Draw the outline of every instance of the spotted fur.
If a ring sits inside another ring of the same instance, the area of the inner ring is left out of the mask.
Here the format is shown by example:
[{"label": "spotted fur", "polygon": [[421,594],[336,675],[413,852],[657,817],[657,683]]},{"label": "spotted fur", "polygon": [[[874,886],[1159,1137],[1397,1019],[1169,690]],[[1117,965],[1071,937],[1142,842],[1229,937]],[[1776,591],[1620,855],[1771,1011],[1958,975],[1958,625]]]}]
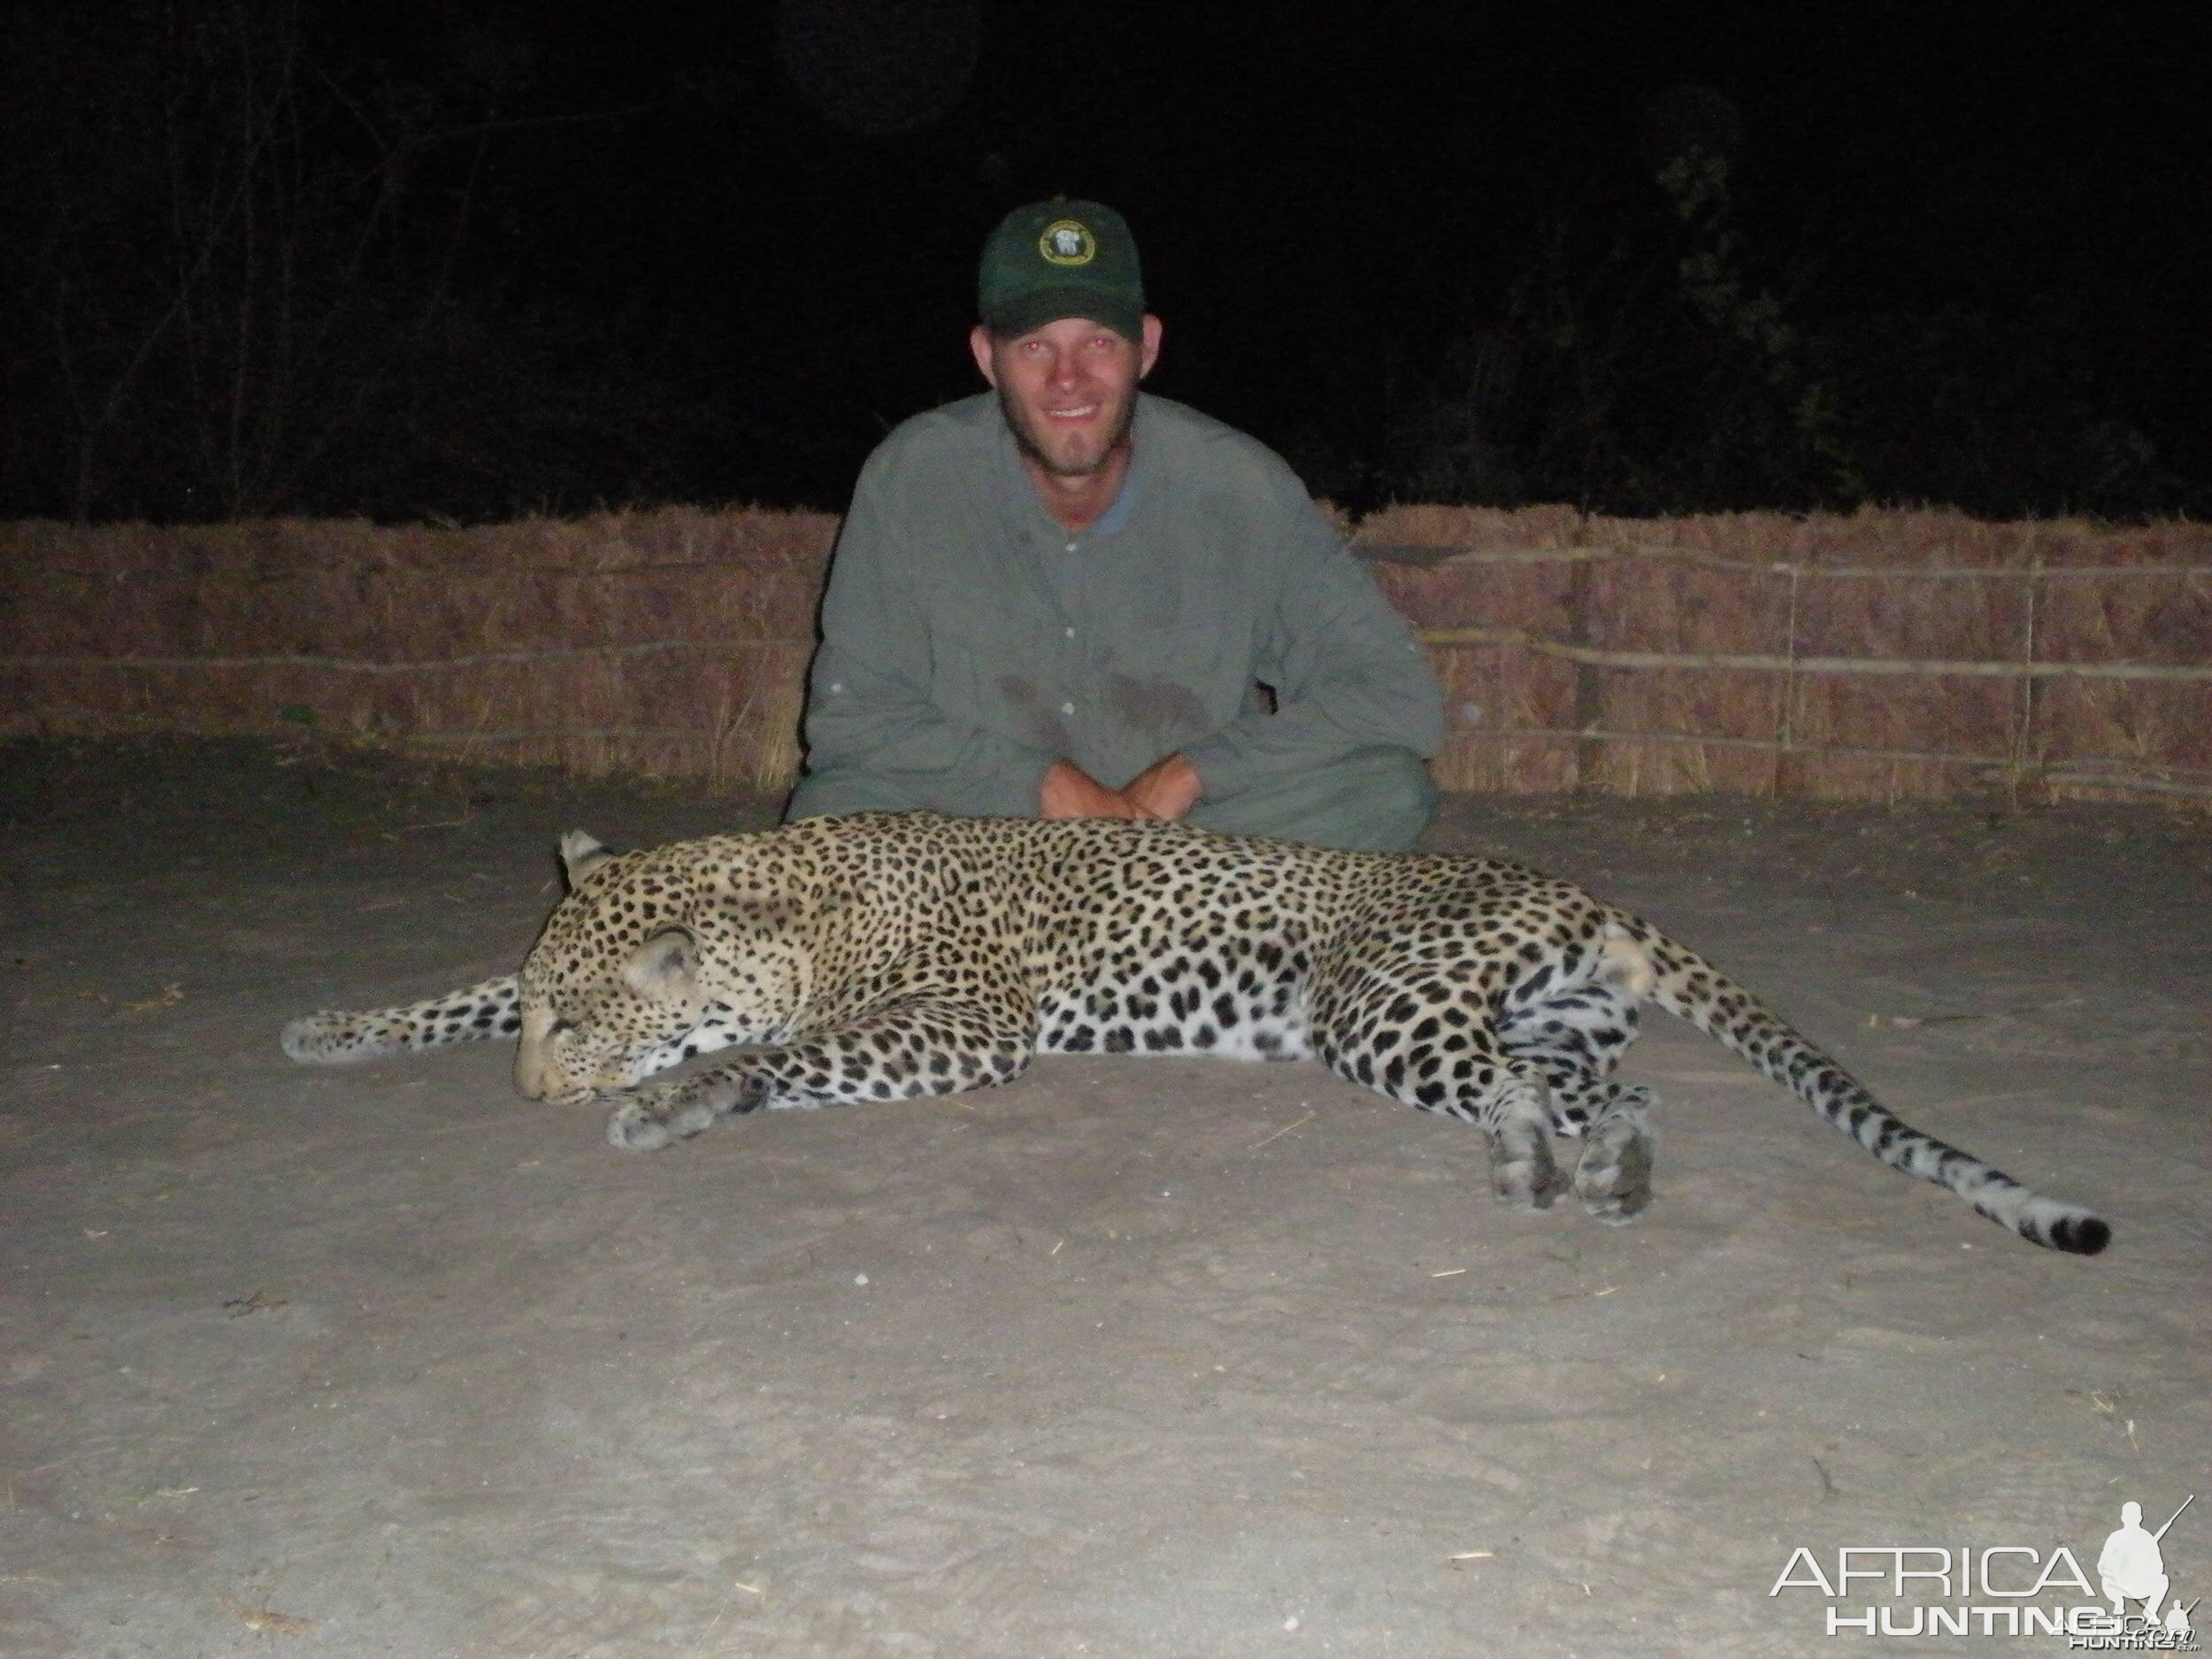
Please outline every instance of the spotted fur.
[{"label": "spotted fur", "polygon": [[[516,1078],[526,1095],[565,1102],[619,1094],[607,1132],[617,1147],[652,1149],[752,1110],[941,1094],[1010,1079],[1039,1052],[1210,1054],[1242,1059],[1318,1059],[1350,1080],[1485,1131],[1499,1197],[1541,1208],[1566,1187],[1600,1219],[1626,1222],[1650,1200],[1652,1094],[1612,1078],[1646,1002],[1688,1021],[1745,1058],[1887,1165],[1954,1191],[1981,1214],[2039,1244],[2085,1255],[2104,1248],[2110,1229],[2090,1211],[2047,1198],[1897,1118],[1831,1059],[1694,952],[1569,883],[1492,859],[1342,853],[1157,823],[951,818],[920,813],[810,820],[772,833],[700,840],[618,856],[578,831],[562,843],[572,887],[518,974],[404,1008],[311,1016],[287,1027],[282,1046],[296,1060],[320,1064],[496,1035],[519,1037]],[[696,1056],[734,1047],[737,1057],[657,1085],[645,1079]],[[1552,1144],[1559,1134],[1581,1140],[1571,1176],[1562,1177]]]}]

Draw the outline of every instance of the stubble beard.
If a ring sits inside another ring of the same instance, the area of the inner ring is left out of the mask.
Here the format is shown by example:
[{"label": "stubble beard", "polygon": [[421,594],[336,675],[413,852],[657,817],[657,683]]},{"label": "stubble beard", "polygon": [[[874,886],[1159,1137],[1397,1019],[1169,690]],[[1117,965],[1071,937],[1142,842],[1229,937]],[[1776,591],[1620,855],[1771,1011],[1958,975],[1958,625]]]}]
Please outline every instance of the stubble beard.
[{"label": "stubble beard", "polygon": [[1135,413],[1136,398],[1133,395],[1125,403],[1115,426],[1094,457],[1078,463],[1065,462],[1051,453],[1038,433],[1027,411],[1016,403],[1004,383],[997,388],[1002,416],[1023,457],[1052,476],[1063,478],[1091,477],[1102,471],[1116,456],[1127,448]]}]

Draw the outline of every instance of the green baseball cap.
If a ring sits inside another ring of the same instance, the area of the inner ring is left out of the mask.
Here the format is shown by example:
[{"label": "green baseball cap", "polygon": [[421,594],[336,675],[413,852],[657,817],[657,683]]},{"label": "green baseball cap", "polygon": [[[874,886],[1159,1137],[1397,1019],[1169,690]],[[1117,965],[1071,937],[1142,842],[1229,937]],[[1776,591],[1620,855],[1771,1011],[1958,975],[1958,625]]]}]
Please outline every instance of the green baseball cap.
[{"label": "green baseball cap", "polygon": [[1141,340],[1145,307],[1139,258],[1134,240],[1120,214],[1098,203],[1058,197],[1018,209],[1002,220],[986,244],[979,273],[979,311],[983,324],[997,335],[1019,335],[1064,318],[1082,318],[1107,326],[1133,342]]}]

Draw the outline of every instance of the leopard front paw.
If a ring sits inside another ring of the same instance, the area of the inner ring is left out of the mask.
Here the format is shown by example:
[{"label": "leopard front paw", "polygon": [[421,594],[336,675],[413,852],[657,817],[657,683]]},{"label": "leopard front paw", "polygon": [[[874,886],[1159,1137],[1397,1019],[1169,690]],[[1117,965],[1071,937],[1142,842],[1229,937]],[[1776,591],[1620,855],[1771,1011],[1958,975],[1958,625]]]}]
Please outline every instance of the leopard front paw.
[{"label": "leopard front paw", "polygon": [[646,1151],[662,1148],[673,1139],[667,1127],[654,1113],[652,1102],[629,1099],[617,1107],[607,1122],[607,1136],[611,1144],[624,1150]]},{"label": "leopard front paw", "polygon": [[620,1149],[643,1151],[660,1149],[674,1141],[694,1137],[724,1117],[750,1112],[764,1103],[770,1089],[764,1077],[709,1074],[637,1090],[623,1101],[610,1117],[607,1132],[609,1142]]},{"label": "leopard front paw", "polygon": [[360,1014],[326,1009],[293,1020],[284,1026],[280,1041],[284,1053],[296,1063],[311,1065],[336,1065],[380,1057],[394,1051],[399,1045],[383,1039]]}]

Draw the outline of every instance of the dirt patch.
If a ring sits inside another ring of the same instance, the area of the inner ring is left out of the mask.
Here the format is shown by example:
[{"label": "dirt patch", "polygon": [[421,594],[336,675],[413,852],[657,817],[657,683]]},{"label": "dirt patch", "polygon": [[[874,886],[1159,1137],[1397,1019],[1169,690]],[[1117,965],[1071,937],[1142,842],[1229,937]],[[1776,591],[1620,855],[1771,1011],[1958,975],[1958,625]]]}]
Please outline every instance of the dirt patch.
[{"label": "dirt patch", "polygon": [[[2009,1604],[1916,1582],[1770,1591],[1801,1544],[1832,1574],[1839,1546],[2071,1548],[2087,1568],[2128,1498],[2154,1523],[2212,1481],[2207,1362],[2210,831],[2159,812],[1452,802],[1433,845],[1525,858],[1631,905],[1734,970],[1915,1123],[2114,1219],[2116,1244],[2093,1262],[2039,1252],[1871,1162],[1715,1046],[1657,1016],[1630,1067],[1663,1097],[1658,1202],[1634,1228],[1493,1210],[1477,1138],[1299,1066],[1153,1059],[1045,1059],[1015,1086],[944,1101],[750,1119],[664,1154],[624,1156],[603,1144],[598,1110],[533,1108],[512,1094],[495,1047],[329,1072],[290,1065],[274,1039],[294,1013],[421,995],[514,965],[554,897],[553,837],[575,824],[626,846],[771,821],[766,803],[219,745],[33,746],[0,753],[8,851],[0,1189],[7,1295],[0,1309],[0,1651],[39,1655],[1004,1655],[1833,1654],[1825,1614]],[[2212,1524],[2196,1505],[2163,1542],[2182,1598],[2212,1587]]]}]

